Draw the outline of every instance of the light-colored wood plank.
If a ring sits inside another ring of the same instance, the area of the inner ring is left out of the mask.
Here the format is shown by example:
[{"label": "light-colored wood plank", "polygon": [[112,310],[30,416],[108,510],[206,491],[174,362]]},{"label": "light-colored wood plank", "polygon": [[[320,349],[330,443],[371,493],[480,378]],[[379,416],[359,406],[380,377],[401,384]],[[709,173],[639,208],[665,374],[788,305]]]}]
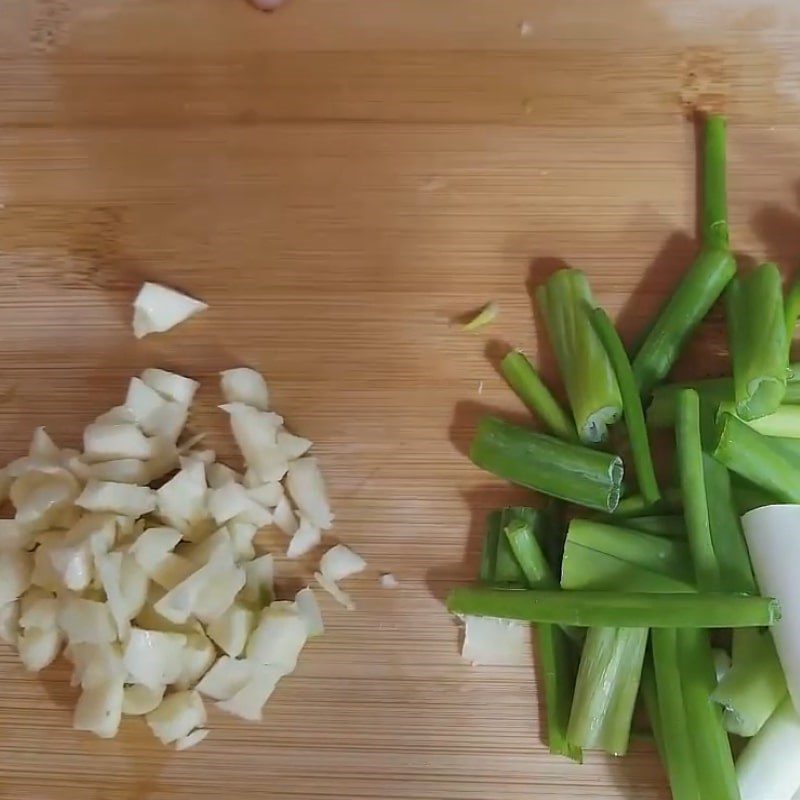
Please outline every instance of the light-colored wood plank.
[{"label": "light-colored wood plank", "polygon": [[[216,371],[243,361],[269,375],[277,407],[298,431],[318,441],[337,514],[336,535],[366,555],[371,571],[351,582],[360,610],[350,615],[326,603],[330,632],[304,654],[298,674],[282,684],[259,726],[213,714],[211,737],[195,751],[177,755],[158,746],[140,721],[127,721],[119,740],[103,742],[69,729],[74,693],[63,665],[28,677],[8,650],[0,648],[0,797],[21,800],[241,797],[442,800],[478,798],[666,798],[663,775],[647,742],[619,762],[592,755],[582,768],[550,757],[542,743],[534,668],[470,670],[457,656],[457,631],[440,604],[447,587],[474,575],[484,516],[490,509],[526,496],[472,469],[462,452],[484,407],[522,413],[485,355],[495,337],[538,351],[526,286],[562,259],[589,271],[599,300],[621,318],[624,335],[632,337],[652,314],[693,252],[695,144],[685,113],[693,104],[726,109],[731,116],[731,217],[736,248],[756,258],[778,258],[789,271],[800,248],[798,11],[791,2],[655,0],[550,3],[543,0],[292,0],[276,15],[259,15],[235,0],[5,0],[0,27],[0,457],[20,455],[35,424],[45,424],[63,444],[75,444],[86,421],[120,399],[129,375],[154,363],[182,370],[205,382],[193,422],[227,458],[235,455],[217,406]],[[177,285],[207,300],[212,310],[170,334],[136,343],[129,332],[130,300],[145,277]],[[464,336],[448,326],[451,316],[493,298],[502,314],[486,335]],[[713,314],[689,356],[695,370],[716,368],[723,350],[720,317]],[[402,586],[389,592],[376,583],[380,570],[395,572]],[[289,584],[308,575],[305,565],[286,573]]]}]

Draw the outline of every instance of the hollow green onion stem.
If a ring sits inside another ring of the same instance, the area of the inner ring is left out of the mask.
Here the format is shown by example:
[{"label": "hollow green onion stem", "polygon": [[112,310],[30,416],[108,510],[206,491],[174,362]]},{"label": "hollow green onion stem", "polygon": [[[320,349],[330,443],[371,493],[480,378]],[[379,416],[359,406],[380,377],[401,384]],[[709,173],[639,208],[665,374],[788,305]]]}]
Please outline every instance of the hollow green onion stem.
[{"label": "hollow green onion stem", "polygon": [[537,591],[504,590],[476,587],[461,587],[450,591],[446,605],[452,613],[587,627],[684,627],[713,628],[765,626],[773,624],[780,618],[780,606],[774,599],[753,596],[712,594],[625,593],[618,592],[541,590]]},{"label": "hollow green onion stem", "polygon": [[794,332],[800,312],[800,281],[795,281],[791,286],[786,296],[784,305],[785,309],[785,325],[787,341],[787,350],[793,339]]},{"label": "hollow green onion stem", "polygon": [[697,770],[691,747],[688,729],[688,722],[684,705],[676,630],[671,628],[653,629],[651,635],[656,687],[657,705],[660,722],[664,764],[667,771],[673,800],[700,800]]},{"label": "hollow green onion stem", "polygon": [[677,400],[676,435],[676,447],[688,541],[694,565],[698,588],[702,591],[714,591],[720,589],[720,573],[713,545],[704,470],[700,423],[699,395],[694,390],[688,389],[681,392]]},{"label": "hollow green onion stem", "polygon": [[[548,740],[548,745],[551,753],[565,756],[575,761],[582,762],[582,750],[567,740],[567,729],[575,681],[575,663],[569,638],[569,634],[556,625],[540,624],[537,628],[538,653],[544,687]],[[536,531],[543,537],[549,535],[549,515],[545,512],[524,508],[508,508],[503,511],[504,533],[524,575],[527,585],[532,589],[557,587],[557,581],[541,550]]]},{"label": "hollow green onion stem", "polygon": [[782,502],[795,503],[800,502],[800,483],[796,477],[796,464],[792,454],[773,438],[758,433],[742,421],[729,414],[722,414],[717,440],[713,453],[714,458],[722,463],[729,469],[767,492]]},{"label": "hollow green onion stem", "polygon": [[736,412],[743,420],[757,419],[773,412],[779,407],[785,394],[788,370],[788,347],[780,271],[774,263],[765,263],[746,276],[733,278],[726,292],[727,317],[733,367]]},{"label": "hollow green onion stem", "polygon": [[486,417],[479,424],[470,449],[470,457],[477,466],[507,480],[574,503],[604,511],[613,511],[619,500],[624,466],[619,457],[567,442],[512,425],[494,417]]},{"label": "hollow green onion stem", "polygon": [[725,727],[728,731],[744,737],[754,737],[787,694],[787,686],[771,635],[768,631],[762,632],[755,629],[741,631],[752,635],[747,637],[748,644],[743,653],[734,649],[733,665],[713,691],[711,698],[725,709],[724,714]]},{"label": "hollow green onion stem", "polygon": [[590,320],[590,312],[594,304],[588,282],[584,274],[578,270],[565,269],[557,272],[537,290],[536,295],[560,369],[573,415],[577,432],[581,441],[593,443],[602,442],[607,438],[607,427],[621,417],[622,401],[616,379],[609,360]]},{"label": "hollow green onion stem", "polygon": [[627,751],[632,716],[638,691],[648,635],[647,628],[620,628],[596,627],[589,630],[584,644],[577,676],[567,736],[570,742],[583,748],[598,748],[618,757]]},{"label": "hollow green onion stem", "polygon": [[[654,389],[651,402],[647,410],[647,423],[649,427],[656,428],[670,427],[674,425],[675,413],[675,404],[678,393],[684,388],[694,388],[700,396],[701,403],[711,405],[715,412],[721,403],[735,403],[734,382],[732,377],[722,377],[682,383],[664,384]],[[783,406],[800,404],[800,363],[795,362],[789,365],[789,372]]]},{"label": "hollow green onion stem", "polygon": [[517,349],[508,353],[501,362],[501,371],[509,384],[530,410],[534,412],[545,424],[552,434],[568,441],[577,441],[578,437],[573,423],[566,414],[524,354]]},{"label": "hollow green onion stem", "polygon": [[738,800],[739,794],[735,768],[728,737],[723,725],[721,708],[708,700],[716,685],[716,677],[712,653],[707,631],[680,627],[676,632],[681,686],[688,730],[688,736],[697,768],[698,787],[700,800]]},{"label": "hollow green onion stem", "polygon": [[711,114],[706,120],[704,133],[702,238],[705,246],[713,247],[728,248],[729,244],[726,179],[726,123],[723,117]]},{"label": "hollow green onion stem", "polygon": [[657,383],[664,379],[674,364],[685,342],[721,294],[736,271],[735,260],[729,250],[728,237],[726,187],[726,139],[725,124],[723,118],[711,116],[707,119],[705,128],[703,170],[703,205],[702,226],[703,242],[701,251],[664,307],[646,337],[633,362],[633,369],[642,395],[646,396]]},{"label": "hollow green onion stem", "polygon": [[[567,546],[575,544],[610,555],[651,571],[690,582],[692,578],[692,566],[688,547],[684,541],[677,540],[584,519],[573,519],[568,529]],[[625,584],[620,584],[618,589],[626,589]]]},{"label": "hollow green onion stem", "polygon": [[[757,419],[743,420],[752,428],[763,435],[776,437],[800,439],[800,405],[781,405],[774,411]],[[718,416],[727,413],[737,415],[734,402],[724,402],[719,405]]]},{"label": "hollow green onion stem", "polygon": [[606,352],[617,380],[622,399],[624,420],[627,428],[640,493],[647,502],[656,504],[661,498],[653,464],[645,418],[636,380],[623,344],[609,317],[602,308],[594,308],[591,318],[598,336]]}]

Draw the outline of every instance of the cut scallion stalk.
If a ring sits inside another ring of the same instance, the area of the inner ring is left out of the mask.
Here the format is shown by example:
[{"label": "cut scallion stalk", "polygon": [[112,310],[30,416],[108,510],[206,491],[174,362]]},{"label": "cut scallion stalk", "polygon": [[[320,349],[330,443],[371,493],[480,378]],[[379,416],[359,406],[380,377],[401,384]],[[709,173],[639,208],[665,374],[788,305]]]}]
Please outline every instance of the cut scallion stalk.
[{"label": "cut scallion stalk", "polygon": [[[647,423],[649,427],[660,428],[674,426],[675,412],[675,403],[678,393],[684,388],[693,388],[699,393],[702,404],[708,404],[715,409],[722,403],[735,403],[733,377],[722,377],[683,383],[664,384],[654,389],[651,402],[647,410]],[[789,364],[789,371],[783,405],[800,405],[800,363]]]},{"label": "cut scallion stalk", "polygon": [[498,542],[501,531],[501,511],[492,511],[487,518],[487,529],[484,537],[481,561],[479,571],[479,580],[484,583],[490,584],[494,584],[496,570]]},{"label": "cut scallion stalk", "polygon": [[594,443],[606,441],[607,427],[620,418],[622,411],[622,399],[612,367],[590,319],[590,313],[594,304],[588,282],[584,274],[578,270],[566,269],[557,272],[537,290],[537,298],[563,378],[579,438],[585,442]]},{"label": "cut scallion stalk", "polygon": [[[687,544],[682,541],[631,530],[624,528],[582,519],[574,519],[570,524],[567,537],[567,549],[572,543],[616,557],[653,572],[677,578],[687,582],[692,581],[692,566]],[[621,583],[618,588],[628,588]]]},{"label": "cut scallion stalk", "polygon": [[647,395],[654,386],[666,377],[686,341],[720,295],[736,272],[736,265],[728,246],[727,208],[725,177],[726,167],[726,137],[724,120],[719,117],[708,117],[705,128],[703,168],[703,245],[701,251],[664,307],[646,337],[633,362],[633,369],[642,394]]},{"label": "cut scallion stalk", "polygon": [[728,737],[723,725],[721,709],[709,700],[716,684],[716,677],[711,647],[706,631],[681,627],[676,632],[679,670],[689,742],[696,766],[699,797],[703,800],[738,800],[738,791],[736,774]]},{"label": "cut scallion stalk", "polygon": [[714,457],[732,471],[769,493],[782,502],[800,502],[800,481],[797,477],[797,466],[789,453],[771,437],[760,434],[742,421],[730,414],[721,415],[717,440],[713,453]]},{"label": "cut scallion stalk", "polygon": [[621,520],[608,519],[609,522],[624,525],[624,527],[671,538],[683,539],[687,537],[685,523],[683,516],[671,514],[663,515],[655,515],[632,517]]},{"label": "cut scallion stalk", "polygon": [[648,633],[647,628],[619,628],[597,627],[589,630],[583,649],[575,686],[567,736],[570,742],[583,748],[598,748],[618,757],[627,751],[632,717],[640,680]]},{"label": "cut scallion stalk", "polygon": [[[582,752],[580,748],[570,743],[567,738],[567,728],[575,680],[575,666],[568,634],[557,625],[539,624],[537,628],[538,652],[544,687],[549,748],[551,753],[565,756],[578,762],[582,762]],[[549,520],[546,513],[524,508],[505,509],[504,518],[508,519],[505,529],[505,535],[524,575],[527,585],[531,588],[551,588],[557,586],[557,582],[542,552],[535,532],[536,528],[546,527]],[[548,531],[541,531],[544,536]]]},{"label": "cut scallion stalk", "polygon": [[705,246],[725,248],[729,247],[729,238],[727,213],[726,164],[726,123],[724,118],[718,115],[708,115],[705,124],[703,167],[702,239]]},{"label": "cut scallion stalk", "polygon": [[651,570],[622,558],[568,541],[565,549],[562,570],[561,587],[566,590],[591,591],[618,591],[621,586],[630,592],[671,593],[696,592],[696,586],[689,580]]},{"label": "cut scallion stalk", "polygon": [[552,434],[568,441],[577,441],[578,437],[573,423],[566,414],[524,354],[517,349],[508,353],[501,362],[501,371],[509,384],[530,410],[534,412],[545,424]]},{"label": "cut scallion stalk", "polygon": [[691,594],[560,591],[556,590],[528,591],[493,589],[477,587],[461,587],[452,590],[448,596],[446,608],[455,614],[497,617],[538,623],[542,622],[583,627],[674,627],[678,625],[691,628],[747,627],[771,625],[780,618],[780,605],[772,598],[718,594]]},{"label": "cut scallion stalk", "polygon": [[668,374],[688,338],[722,293],[736,270],[735,260],[728,250],[703,248],[674,293],[662,310],[633,361],[633,368],[642,396],[647,395],[654,386]]},{"label": "cut scallion stalk", "polygon": [[793,339],[794,332],[800,312],[800,281],[795,281],[791,286],[787,293],[784,305],[785,311],[785,324],[787,343],[787,350]]},{"label": "cut scallion stalk", "polygon": [[[744,420],[751,428],[764,435],[785,438],[800,439],[800,405],[780,405],[775,411],[757,419]],[[729,413],[738,416],[734,404],[726,402],[719,404],[718,415]]]},{"label": "cut scallion stalk", "polygon": [[702,800],[699,791],[697,770],[689,736],[687,718],[684,703],[678,653],[677,632],[673,628],[652,629],[652,647],[656,685],[657,705],[662,733],[662,743],[665,766],[667,771],[673,800]]},{"label": "cut scallion stalk", "polygon": [[639,494],[626,497],[620,500],[617,507],[614,511],[614,517],[621,518],[627,518],[647,515],[680,512],[682,508],[682,498],[680,488],[668,488],[663,491],[661,500],[655,504],[649,503]]},{"label": "cut scallion stalk", "polygon": [[602,308],[594,308],[591,318],[598,336],[606,352],[617,380],[622,399],[624,420],[627,427],[639,490],[646,502],[655,503],[661,499],[652,459],[646,423],[636,380],[623,344],[609,317]]},{"label": "cut scallion stalk", "polygon": [[742,529],[740,518],[735,508],[730,476],[726,467],[704,452],[703,457],[703,470],[707,500],[711,539],[720,579],[720,587],[723,591],[756,594],[757,589]]},{"label": "cut scallion stalk", "polygon": [[700,424],[699,396],[694,390],[688,389],[681,392],[677,400],[676,433],[677,456],[683,499],[684,512],[689,546],[694,564],[698,588],[702,591],[714,591],[720,589],[720,573],[712,542],[707,493],[705,482]]},{"label": "cut scallion stalk", "polygon": [[530,522],[518,518],[511,521],[505,528],[505,535],[518,564],[524,574],[527,585],[531,588],[555,588],[558,584],[535,536],[533,526]]},{"label": "cut scallion stalk", "polygon": [[734,652],[734,660],[731,668],[718,684],[711,696],[713,700],[723,706],[725,726],[729,732],[745,737],[753,737],[761,728],[787,694],[787,686],[771,635],[768,631],[762,632],[755,629],[746,629],[748,645],[743,652]]},{"label": "cut scallion stalk", "polygon": [[495,417],[485,417],[479,424],[470,449],[470,457],[476,465],[510,481],[577,504],[604,511],[612,511],[618,504],[624,467],[619,457],[567,442],[512,425]]},{"label": "cut scallion stalk", "polygon": [[764,263],[744,278],[734,277],[727,290],[726,298],[727,314],[733,366],[736,412],[739,417],[746,420],[754,420],[774,412],[780,405],[785,394],[788,369],[788,345],[786,335],[781,276],[777,266],[772,263]]}]

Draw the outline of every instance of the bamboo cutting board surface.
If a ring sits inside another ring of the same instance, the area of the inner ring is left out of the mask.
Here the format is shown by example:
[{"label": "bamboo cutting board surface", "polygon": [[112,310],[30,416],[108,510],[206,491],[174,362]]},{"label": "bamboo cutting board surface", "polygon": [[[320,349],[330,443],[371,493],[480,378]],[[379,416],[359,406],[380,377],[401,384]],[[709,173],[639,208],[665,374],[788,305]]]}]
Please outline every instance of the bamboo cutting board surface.
[{"label": "bamboo cutting board surface", "polygon": [[[203,797],[410,800],[666,797],[663,774],[648,742],[636,742],[624,761],[591,755],[582,768],[549,756],[543,746],[534,667],[469,669],[458,657],[458,633],[440,604],[447,587],[473,578],[486,511],[524,496],[472,468],[463,453],[477,418],[489,407],[525,416],[492,367],[491,356],[504,341],[538,351],[526,283],[542,280],[561,259],[589,271],[597,299],[619,318],[626,337],[636,336],[694,251],[694,133],[686,115],[695,106],[725,110],[730,118],[730,201],[734,247],[753,258],[773,258],[792,270],[800,249],[800,15],[792,1],[607,0],[592,4],[576,0],[292,0],[276,14],[261,15],[237,0],[3,0],[0,19],[0,451],[5,461],[23,453],[34,425],[44,424],[62,446],[75,445],[86,422],[121,400],[128,377],[148,365],[174,368],[204,381],[193,423],[227,459],[235,457],[218,404],[217,370],[245,362],[269,376],[276,408],[298,432],[317,441],[338,518],[333,533],[368,558],[369,571],[348,583],[360,608],[350,615],[323,598],[329,631],[305,651],[297,674],[282,682],[257,726],[211,711],[211,736],[195,750],[180,755],[158,745],[141,720],[126,720],[119,739],[104,742],[70,729],[75,693],[63,662],[36,676],[26,675],[8,648],[0,648],[0,796],[12,800],[153,800]],[[207,300],[212,310],[170,333],[136,342],[129,331],[130,301],[144,278],[160,280]],[[449,319],[492,298],[502,314],[485,335],[454,332]],[[720,316],[712,316],[689,359],[696,372],[720,368]],[[284,573],[287,590],[308,576],[311,561]],[[396,574],[401,587],[383,590],[376,579],[382,570]]]}]

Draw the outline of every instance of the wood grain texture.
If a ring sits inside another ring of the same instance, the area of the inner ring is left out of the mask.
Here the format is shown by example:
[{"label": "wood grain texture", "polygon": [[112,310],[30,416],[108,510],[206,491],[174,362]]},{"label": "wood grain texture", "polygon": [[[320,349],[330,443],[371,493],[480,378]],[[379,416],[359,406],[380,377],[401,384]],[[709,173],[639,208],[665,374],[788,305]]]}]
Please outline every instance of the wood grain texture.
[{"label": "wood grain texture", "polygon": [[[463,452],[476,420],[487,407],[523,413],[492,367],[495,338],[538,351],[526,283],[542,279],[563,259],[590,272],[598,300],[619,316],[625,336],[635,336],[674,282],[694,249],[694,132],[686,117],[693,107],[724,109],[730,116],[731,218],[735,248],[753,258],[771,257],[793,270],[800,247],[800,14],[792,0],[611,0],[590,4],[577,0],[292,0],[276,14],[261,15],[236,0],[3,0],[0,29],[0,453],[5,461],[23,452],[34,424],[45,424],[60,443],[74,445],[87,420],[121,399],[128,376],[148,365],[176,368],[204,381],[193,422],[227,458],[235,455],[218,411],[217,370],[250,363],[269,375],[276,406],[299,432],[317,440],[338,516],[334,533],[367,557],[371,570],[351,583],[360,610],[350,615],[325,602],[330,632],[304,653],[298,673],[282,683],[259,726],[212,713],[212,735],[196,750],[178,755],[157,745],[141,721],[128,720],[119,739],[107,743],[70,730],[74,692],[62,665],[28,677],[7,648],[0,651],[0,797],[16,800],[154,800],[199,797],[410,800],[666,797],[663,775],[647,742],[619,762],[592,755],[582,768],[549,756],[542,745],[534,668],[470,670],[457,656],[457,631],[440,605],[446,587],[474,576],[483,518],[494,507],[525,496],[472,469]],[[171,333],[136,343],[129,330],[130,302],[144,277],[172,284],[206,300],[212,309]],[[487,335],[463,335],[450,328],[450,318],[493,297],[502,313]],[[714,314],[687,359],[695,371],[714,371],[724,350]],[[377,573],[391,570],[402,583],[396,591],[379,588]],[[287,573],[287,585],[308,573]]]}]

